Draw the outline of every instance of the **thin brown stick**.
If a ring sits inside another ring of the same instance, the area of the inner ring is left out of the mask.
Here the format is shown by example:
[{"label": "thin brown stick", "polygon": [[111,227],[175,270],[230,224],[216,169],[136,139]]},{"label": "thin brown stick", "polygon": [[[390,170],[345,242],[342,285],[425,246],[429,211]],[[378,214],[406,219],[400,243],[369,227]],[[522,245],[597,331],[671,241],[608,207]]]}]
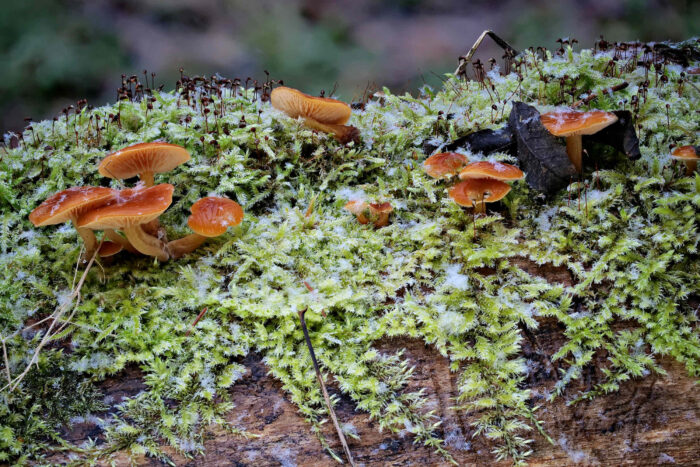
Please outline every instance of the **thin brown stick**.
[{"label": "thin brown stick", "polygon": [[[310,339],[304,316],[306,309],[303,309],[298,312],[306,343],[309,350],[318,381],[319,381],[324,399],[333,423],[335,427],[347,458],[350,465],[356,467],[346,440],[335,414],[318,365]],[[305,283],[308,289],[308,284]]]},{"label": "thin brown stick", "polygon": [[[598,95],[594,93],[588,96],[584,99],[577,101],[572,104],[572,108],[577,108],[583,104],[587,104],[598,97]],[[605,91],[611,91],[613,92],[625,89],[629,86],[629,82],[624,82],[617,85],[613,86]]]},{"label": "thin brown stick", "polygon": [[[30,361],[22,372],[10,382],[0,389],[0,391],[9,388],[9,392],[14,391],[31,369],[32,365],[36,362],[38,366],[38,356],[43,347],[58,333],[52,333],[57,322],[62,321],[62,317],[66,313],[68,306],[73,305],[74,300],[78,299],[74,307],[79,303],[80,295],[80,291],[95,260],[99,248],[95,250],[86,267],[86,268],[66,303],[58,308],[51,316],[53,316],[53,320],[44,336],[35,350]],[[69,316],[72,317],[75,311]]]},{"label": "thin brown stick", "polygon": [[2,338],[3,355],[6,373],[6,375],[8,380],[8,384],[12,384],[12,380],[9,366],[9,361],[6,347],[6,343],[5,338]]},{"label": "thin brown stick", "polygon": [[519,55],[517,50],[516,50],[492,31],[490,30],[485,30],[479,37],[472,47],[465,56],[460,57],[458,66],[454,73],[458,77],[462,75],[466,77],[467,67],[476,51],[479,47],[487,35],[503,49],[510,52],[513,56]]},{"label": "thin brown stick", "polygon": [[197,324],[207,311],[208,308],[205,307],[198,315],[188,330],[185,335],[185,337],[188,337]]}]

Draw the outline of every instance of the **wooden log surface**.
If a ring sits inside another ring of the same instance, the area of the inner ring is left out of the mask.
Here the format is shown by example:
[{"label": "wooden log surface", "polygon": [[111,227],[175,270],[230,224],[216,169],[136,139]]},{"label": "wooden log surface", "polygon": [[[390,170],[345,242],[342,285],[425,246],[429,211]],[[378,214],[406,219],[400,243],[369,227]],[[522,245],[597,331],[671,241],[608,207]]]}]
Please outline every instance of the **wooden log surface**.
[{"label": "wooden log surface", "polygon": [[[618,392],[570,405],[566,402],[583,390],[590,389],[602,376],[597,365],[591,365],[582,377],[570,385],[562,396],[549,404],[543,397],[557,382],[558,364],[548,358],[564,343],[563,328],[554,319],[540,319],[537,331],[525,332],[522,347],[530,369],[526,384],[532,391],[535,404],[543,406],[537,413],[554,445],[535,433],[529,464],[535,466],[596,465],[700,465],[700,388],[679,363],[669,358],[661,358],[660,362],[668,375],[655,374],[623,383]],[[244,378],[232,388],[231,394],[236,407],[227,417],[236,426],[261,437],[248,439],[233,436],[216,426],[209,427],[203,455],[188,459],[167,446],[163,449],[177,465],[196,466],[293,466],[329,466],[338,465],[326,452],[275,379],[269,375],[260,355],[252,353],[241,362],[249,369]],[[473,437],[474,429],[471,425],[477,415],[454,411],[458,373],[450,372],[448,361],[433,348],[416,339],[387,339],[376,344],[380,351],[392,353],[405,348],[405,356],[416,369],[407,390],[424,389],[429,402],[424,409],[433,410],[442,421],[440,429],[447,448],[461,465],[510,465],[509,461],[497,463],[492,452],[493,446],[481,436]],[[366,414],[355,410],[352,402],[338,391],[328,377],[330,394],[338,396],[337,416],[342,424],[351,423],[361,440],[348,439],[349,445],[357,463],[364,466],[449,465],[429,448],[413,444],[411,435],[380,432]],[[130,369],[104,382],[103,387],[109,404],[113,406],[144,389],[143,376],[137,368]],[[541,275],[552,281],[570,283],[573,279],[564,268],[544,267],[522,260],[518,265],[531,273]],[[89,421],[65,429],[64,437],[79,444],[89,438],[101,440],[101,430]],[[343,452],[329,421],[324,425],[326,437],[337,452]],[[128,464],[128,455],[117,452],[111,459],[116,465]],[[160,460],[139,458],[138,465],[161,465]],[[52,463],[65,460],[65,454],[56,453],[47,457]],[[602,364],[606,357],[599,353],[596,360]]]}]

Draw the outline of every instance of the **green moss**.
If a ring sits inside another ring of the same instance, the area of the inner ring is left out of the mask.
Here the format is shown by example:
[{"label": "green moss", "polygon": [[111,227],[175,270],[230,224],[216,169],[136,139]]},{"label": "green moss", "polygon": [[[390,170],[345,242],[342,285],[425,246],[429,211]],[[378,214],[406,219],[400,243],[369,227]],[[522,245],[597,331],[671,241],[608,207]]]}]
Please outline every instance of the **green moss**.
[{"label": "green moss", "polygon": [[[40,335],[17,330],[51,313],[71,288],[80,240],[69,226],[34,229],[26,215],[53,192],[75,185],[107,183],[97,175],[96,164],[110,151],[131,143],[161,139],[184,146],[193,154],[190,163],[156,179],[176,185],[173,205],[161,219],[172,239],[185,234],[189,205],[211,192],[236,199],[247,211],[242,225],[178,261],[157,264],[151,259],[123,255],[89,273],[75,314],[60,343],[43,351],[38,366],[12,395],[3,392],[0,402],[0,460],[39,459],[44,450],[61,445],[56,425],[75,415],[100,409],[94,384],[132,364],[143,369],[147,390],[123,403],[106,421],[107,446],[75,449],[80,458],[108,457],[115,448],[162,457],[159,445],[168,443],[189,456],[200,452],[205,426],[216,422],[241,435],[241,427],[228,426],[222,416],[233,409],[228,390],[242,377],[241,358],[253,350],[259,353],[328,450],[318,427],[327,416],[296,314],[308,306],[307,321],[322,370],[384,430],[413,432],[417,440],[444,452],[436,417],[422,409],[424,394],[405,389],[412,372],[402,355],[378,352],[374,342],[388,336],[412,336],[435,346],[459,375],[459,407],[469,413],[479,413],[474,432],[495,440],[495,455],[521,462],[528,456],[533,427],[542,432],[525,379],[528,361],[520,354],[524,329],[535,329],[543,316],[556,319],[565,326],[566,343],[552,356],[566,368],[550,398],[556,398],[597,354],[606,353],[605,379],[589,392],[574,396],[574,400],[616,390],[622,381],[662,370],[655,361],[666,354],[683,363],[692,377],[700,376],[700,350],[696,313],[687,302],[700,288],[699,234],[700,176],[682,176],[669,165],[668,143],[697,144],[698,85],[677,92],[678,66],[665,68],[670,83],[651,87],[639,108],[638,123],[643,159],[612,170],[584,174],[590,189],[586,207],[571,206],[566,191],[548,202],[534,196],[523,182],[517,182],[501,210],[475,220],[446,196],[446,185],[424,176],[420,148],[427,138],[439,144],[472,130],[503,125],[513,99],[535,102],[543,111],[572,98],[560,89],[560,76],[579,77],[578,92],[602,95],[590,105],[607,110],[627,106],[645,78],[643,69],[632,69],[612,78],[603,74],[611,57],[586,50],[543,61],[528,53],[522,76],[492,77],[489,89],[448,76],[443,90],[423,89],[418,97],[391,95],[354,113],[351,123],[359,128],[364,142],[348,148],[306,129],[255,98],[252,90],[224,94],[225,115],[206,125],[217,130],[218,149],[210,144],[203,117],[174,92],[157,93],[153,109],[128,101],[33,125],[39,145],[28,130],[18,148],[5,147],[0,164],[0,333],[6,338],[11,372],[15,376],[26,366]],[[390,200],[395,207],[391,226],[377,230],[360,225],[341,206],[358,192],[371,200]],[[523,271],[509,261],[516,256],[567,267],[577,281],[570,287],[551,283]],[[103,118],[120,111],[122,128],[112,121],[98,135],[90,116]],[[42,388],[53,383],[78,388],[43,397]],[[189,338],[185,334],[196,315],[205,307],[209,310]],[[625,79],[631,86],[609,97],[603,91]],[[316,206],[310,219],[303,215],[314,197]]]}]

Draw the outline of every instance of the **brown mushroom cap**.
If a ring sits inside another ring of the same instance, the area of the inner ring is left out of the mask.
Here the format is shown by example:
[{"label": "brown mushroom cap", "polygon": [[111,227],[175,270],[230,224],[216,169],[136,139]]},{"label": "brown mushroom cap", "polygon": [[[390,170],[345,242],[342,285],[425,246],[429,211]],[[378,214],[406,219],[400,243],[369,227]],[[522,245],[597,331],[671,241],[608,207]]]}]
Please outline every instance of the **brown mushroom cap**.
[{"label": "brown mushroom cap", "polygon": [[190,155],[186,149],[180,146],[163,142],[152,142],[150,143],[140,143],[122,149],[105,157],[100,164],[98,170],[101,175],[109,178],[124,179],[147,173],[160,173],[167,172],[190,159]]},{"label": "brown mushroom cap", "polygon": [[75,187],[64,190],[53,195],[30,213],[29,218],[36,227],[63,223],[68,221],[86,211],[104,204],[114,198],[116,192],[112,188],[87,186],[85,187]]},{"label": "brown mushroom cap", "polygon": [[292,88],[282,86],[274,89],[270,95],[271,104],[275,108],[282,111],[292,118],[296,118],[300,117],[312,119],[322,124],[337,125],[345,125],[350,118],[351,114],[351,107],[343,102],[335,99],[311,96]]},{"label": "brown mushroom cap", "polygon": [[100,257],[108,257],[113,256],[122,251],[123,247],[119,243],[108,241],[104,241],[100,247],[98,253]]},{"label": "brown mushroom cap", "polygon": [[103,206],[86,212],[79,217],[77,223],[78,227],[96,230],[107,229],[122,229],[137,225],[146,223],[158,218],[171,204],[174,186],[170,184],[161,184],[148,188],[123,189],[119,191],[114,199]]},{"label": "brown mushroom cap", "polygon": [[435,154],[427,158],[423,163],[425,173],[434,178],[440,178],[456,174],[461,168],[468,164],[469,161],[467,157],[461,154],[453,152]]},{"label": "brown mushroom cap", "polygon": [[508,181],[522,179],[524,175],[520,169],[512,165],[498,162],[479,161],[468,165],[459,173],[459,179],[482,178],[491,178],[504,181]]},{"label": "brown mushroom cap", "polygon": [[391,204],[392,203],[386,202],[382,203],[370,203],[369,206],[370,211],[374,214],[376,214],[389,213],[393,211],[393,208]]},{"label": "brown mushroom cap", "polygon": [[192,205],[191,210],[192,214],[188,219],[188,225],[193,232],[206,237],[215,237],[224,234],[228,227],[240,224],[244,216],[244,212],[239,204],[227,198],[210,196],[200,199]]},{"label": "brown mushroom cap", "polygon": [[369,205],[367,202],[359,200],[350,200],[343,208],[356,216],[358,220],[361,224],[366,224],[370,221],[368,220],[364,213],[369,209]]},{"label": "brown mushroom cap", "polygon": [[691,145],[687,145],[674,148],[671,154],[671,158],[679,160],[690,160],[690,161],[699,159],[695,147]]},{"label": "brown mushroom cap", "polygon": [[541,117],[541,122],[550,133],[556,136],[589,135],[594,134],[615,122],[619,119],[615,114],[598,110],[583,112],[568,110],[561,110],[542,114]]},{"label": "brown mushroom cap", "polygon": [[475,202],[494,202],[499,200],[506,196],[511,188],[508,184],[498,180],[485,178],[483,179],[469,179],[461,181],[448,190],[449,195],[457,204],[467,207],[473,207]]}]

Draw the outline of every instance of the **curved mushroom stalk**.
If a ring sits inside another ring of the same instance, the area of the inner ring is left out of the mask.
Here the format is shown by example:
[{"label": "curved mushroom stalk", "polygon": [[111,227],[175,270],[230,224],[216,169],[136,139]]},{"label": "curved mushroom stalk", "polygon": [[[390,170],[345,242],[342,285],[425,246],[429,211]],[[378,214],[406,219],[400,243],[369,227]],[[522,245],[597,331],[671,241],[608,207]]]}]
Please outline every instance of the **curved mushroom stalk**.
[{"label": "curved mushroom stalk", "polygon": [[118,234],[115,230],[111,229],[105,229],[104,232],[106,238],[111,242],[119,244],[123,249],[128,251],[132,253],[139,253],[139,251],[131,245],[131,243],[125,238]]},{"label": "curved mushroom stalk", "polygon": [[307,126],[313,129],[333,134],[336,139],[342,144],[346,144],[352,141],[359,141],[359,131],[356,127],[348,125],[330,124],[326,124],[319,122],[313,118],[305,117],[304,121]]},{"label": "curved mushroom stalk", "polygon": [[138,224],[125,227],[124,232],[127,239],[136,250],[146,255],[155,257],[162,262],[169,260],[169,256],[166,245],[161,240],[146,233],[140,224]]},{"label": "curved mushroom stalk", "polygon": [[81,256],[80,261],[83,263],[88,262],[94,254],[97,249],[98,245],[98,241],[94,233],[91,229],[85,228],[77,227],[75,219],[72,224],[75,226],[77,232],[83,240],[85,246],[85,250]]},{"label": "curved mushroom stalk", "polygon": [[194,233],[181,238],[167,243],[167,248],[172,258],[177,259],[193,251],[204,243],[208,237]]}]

